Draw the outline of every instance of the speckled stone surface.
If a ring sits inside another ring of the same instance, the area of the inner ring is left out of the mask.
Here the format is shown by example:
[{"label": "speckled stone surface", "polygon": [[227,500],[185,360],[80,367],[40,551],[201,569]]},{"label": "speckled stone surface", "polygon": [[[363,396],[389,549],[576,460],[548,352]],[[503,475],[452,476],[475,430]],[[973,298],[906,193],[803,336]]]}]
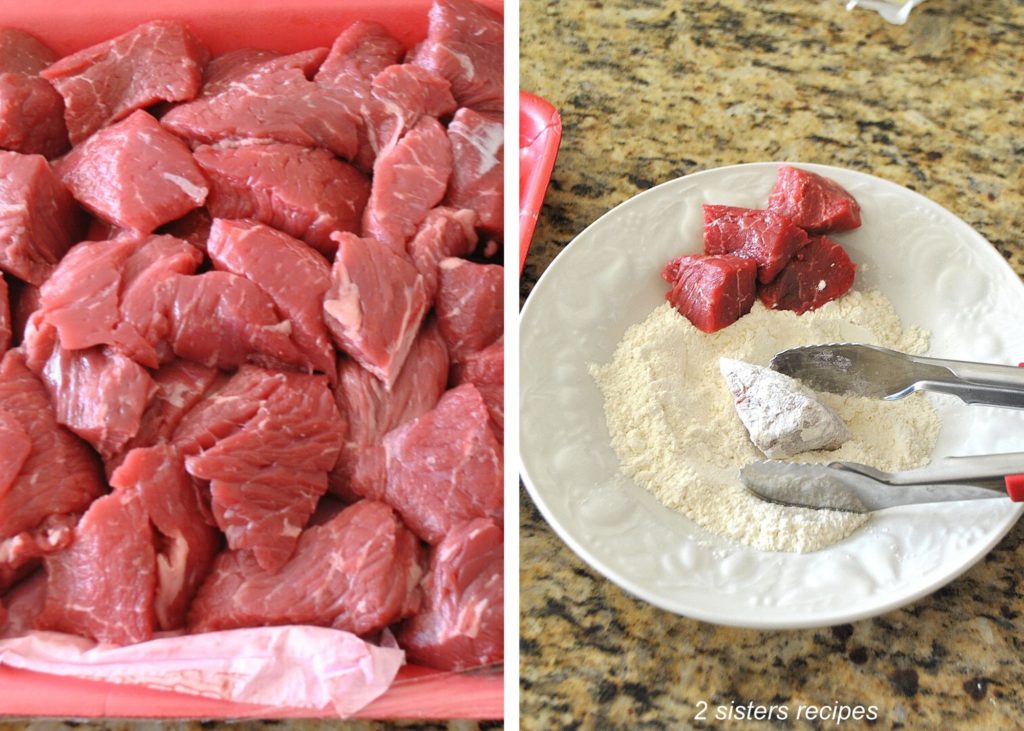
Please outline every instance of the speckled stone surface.
[{"label": "speckled stone surface", "polygon": [[[660,0],[525,0],[521,1],[521,87],[550,100],[562,115],[564,140],[522,279],[523,298],[559,250],[599,215],[652,185],[689,173],[735,163],[782,159],[836,165],[868,172],[917,190],[966,220],[998,249],[1020,276],[1024,270],[1024,4],[928,0],[914,10],[906,26],[893,26],[868,10],[846,11],[841,1],[671,3]],[[1024,525],[1019,525],[982,562],[942,590],[910,606],[875,619],[823,630],[764,632],[718,627],[669,614],[640,602],[597,574],[556,538],[524,491],[521,496],[521,715],[523,728],[1021,728],[1024,720]],[[793,721],[798,706],[877,706],[875,722]],[[787,706],[788,722],[715,721],[715,711],[752,704]],[[702,701],[710,706],[704,722],[697,719]]]}]

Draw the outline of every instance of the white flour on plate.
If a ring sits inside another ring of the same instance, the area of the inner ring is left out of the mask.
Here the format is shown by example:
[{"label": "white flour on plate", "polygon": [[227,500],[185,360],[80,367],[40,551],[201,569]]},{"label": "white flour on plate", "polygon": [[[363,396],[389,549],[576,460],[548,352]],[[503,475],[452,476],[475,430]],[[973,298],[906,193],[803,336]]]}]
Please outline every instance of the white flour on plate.
[{"label": "white flour on plate", "polygon": [[[913,354],[926,350],[928,334],[916,327],[904,331],[890,301],[879,292],[853,292],[804,315],[765,309],[758,300],[749,314],[712,335],[701,332],[666,301],[644,320],[628,329],[608,364],[589,367],[602,393],[611,443],[619,458],[621,470],[665,504],[715,534],[764,551],[808,552],[839,542],[867,521],[866,515],[786,507],[762,501],[749,493],[739,481],[738,472],[743,465],[764,457],[751,443],[718,367],[721,356],[766,366],[775,353],[794,346],[835,342],[864,342]],[[822,400],[834,409],[848,425],[853,437],[837,450],[810,452],[795,456],[792,461],[821,462],[837,459],[864,463],[890,472],[927,464],[941,425],[933,407],[919,394],[896,401],[822,394]]]}]

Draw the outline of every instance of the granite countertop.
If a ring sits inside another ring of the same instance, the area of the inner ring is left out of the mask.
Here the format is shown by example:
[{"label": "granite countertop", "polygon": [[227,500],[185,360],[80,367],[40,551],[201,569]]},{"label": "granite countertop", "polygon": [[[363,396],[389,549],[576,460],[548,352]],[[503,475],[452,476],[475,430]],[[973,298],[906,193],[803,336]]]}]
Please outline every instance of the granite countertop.
[{"label": "granite countertop", "polygon": [[[564,138],[521,282],[523,298],[554,256],[590,222],[619,203],[658,183],[693,172],[741,162],[785,160],[830,164],[875,174],[918,191],[969,222],[1024,276],[1024,75],[1024,4],[928,0],[914,10],[906,26],[891,25],[869,10],[846,11],[842,0],[690,3],[655,0],[521,0],[521,88],[550,100],[561,113]],[[591,569],[557,538],[524,491],[521,496],[521,715],[523,728],[713,727],[695,719],[700,705],[788,705],[877,705],[876,728],[1015,728],[1024,716],[1024,588],[1024,526],[1019,525],[978,565],[940,591],[907,607],[873,619],[826,629],[771,632],[723,628],[670,614],[635,599]],[[791,724],[808,728],[863,727],[851,721]],[[757,723],[736,722],[731,727],[759,727]]]}]

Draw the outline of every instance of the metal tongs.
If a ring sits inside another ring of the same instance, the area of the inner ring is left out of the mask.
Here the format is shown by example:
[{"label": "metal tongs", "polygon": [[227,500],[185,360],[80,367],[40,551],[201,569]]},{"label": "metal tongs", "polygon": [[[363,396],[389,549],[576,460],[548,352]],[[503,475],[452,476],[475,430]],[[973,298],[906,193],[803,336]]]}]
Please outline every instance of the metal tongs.
[{"label": "metal tongs", "polygon": [[[801,464],[775,461],[754,462],[740,470],[741,481],[756,495],[770,501],[794,506],[863,512],[910,504],[1009,497],[1014,502],[1024,501],[1024,452],[946,458],[924,468],[890,474],[856,463]],[[859,344],[830,344],[795,348],[778,353],[771,361],[771,368],[799,380],[814,390],[895,400],[920,390],[955,395],[967,403],[1024,409],[1024,368],[914,356],[879,347]]]}]

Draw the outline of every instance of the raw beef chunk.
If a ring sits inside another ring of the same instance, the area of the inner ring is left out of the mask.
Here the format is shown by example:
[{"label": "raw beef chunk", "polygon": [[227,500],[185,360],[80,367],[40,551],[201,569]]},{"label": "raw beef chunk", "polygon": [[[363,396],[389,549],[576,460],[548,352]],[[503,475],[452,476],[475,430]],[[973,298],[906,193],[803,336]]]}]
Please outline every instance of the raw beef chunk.
[{"label": "raw beef chunk", "polygon": [[758,280],[763,283],[771,281],[792,257],[808,241],[805,232],[787,219],[772,211],[716,205],[704,205],[704,252],[713,255],[730,254],[754,260],[758,266]]},{"label": "raw beef chunk", "polygon": [[169,235],[185,241],[205,253],[207,241],[212,223],[212,218],[206,208],[194,209],[181,218],[171,222],[157,229],[156,233]]},{"label": "raw beef chunk", "polygon": [[468,355],[489,345],[502,335],[503,323],[503,267],[495,265],[477,264],[461,258],[449,258],[440,262],[438,269],[439,275],[439,285],[435,304],[440,330],[453,360],[457,361]]},{"label": "raw beef chunk", "polygon": [[449,115],[455,111],[458,106],[450,93],[450,82],[426,69],[412,64],[397,64],[387,68],[374,77],[371,86],[372,100],[363,105],[363,115],[372,148],[376,154],[393,147],[408,129],[412,129],[422,116],[438,118]]},{"label": "raw beef chunk", "polygon": [[220,547],[220,540],[207,504],[194,483],[185,472],[181,458],[171,446],[165,444],[157,447],[132,450],[111,477],[111,485],[118,491],[135,492],[140,496],[144,511],[160,539],[155,542],[155,570],[156,580],[153,601],[153,610],[157,630],[175,630],[184,626],[188,604],[212,565],[213,560]]},{"label": "raw beef chunk", "polygon": [[327,256],[333,256],[337,245],[328,237],[333,230],[359,232],[362,214],[369,196],[370,186],[368,179],[354,167],[337,159],[328,150],[287,144],[270,143],[219,147],[204,146],[195,150],[195,157],[210,184],[207,208],[212,216],[219,218],[256,220],[306,242]]},{"label": "raw beef chunk", "polygon": [[4,482],[0,483],[0,540],[39,526],[49,516],[80,512],[105,490],[96,460],[86,445],[57,423],[44,387],[25,365],[24,357],[18,350],[11,350],[0,360],[0,411],[6,412],[7,433],[11,438],[0,453],[0,474],[4,475]]},{"label": "raw beef chunk", "polygon": [[70,633],[92,638],[102,643],[129,644],[151,639],[154,629],[153,599],[156,582],[154,538],[140,493],[133,491],[116,491],[94,501],[76,527],[70,547],[46,557],[45,563],[48,580],[46,604],[36,623],[36,628]]},{"label": "raw beef chunk", "polygon": [[332,271],[332,283],[323,303],[326,322],[338,346],[390,387],[398,376],[424,316],[429,307],[422,278],[406,257],[371,239],[361,239],[348,233],[335,235],[339,245]]},{"label": "raw beef chunk", "polygon": [[442,201],[452,172],[453,162],[451,145],[443,126],[433,117],[424,117],[391,148],[383,152],[375,161],[370,198],[363,215],[363,233],[403,253],[406,249],[406,243],[413,235],[430,210]]},{"label": "raw beef chunk", "polygon": [[29,33],[11,28],[0,28],[0,72],[28,75],[37,75],[44,69],[56,61],[58,57],[55,52]]},{"label": "raw beef chunk", "polygon": [[808,171],[785,165],[779,168],[776,182],[768,201],[768,208],[789,219],[802,228],[813,233],[837,232],[856,228],[861,225],[859,204],[848,192],[833,180]]},{"label": "raw beef chunk", "polygon": [[479,226],[488,233],[500,235],[503,230],[503,180],[504,132],[502,118],[482,114],[467,108],[459,109],[448,126],[448,135],[453,148],[454,167],[445,203],[453,207],[471,209],[477,213]]},{"label": "raw beef chunk", "polygon": [[34,622],[45,604],[46,586],[46,578],[44,570],[37,570],[30,577],[21,581],[4,596],[3,600],[7,605],[7,624],[4,625],[2,605],[0,607],[0,638],[10,638],[22,636],[33,629]]},{"label": "raw beef chunk", "polygon": [[358,149],[357,128],[361,123],[351,97],[312,82],[306,77],[323,59],[326,49],[316,49],[284,57],[268,54],[258,57],[251,51],[237,52],[225,62],[217,66],[198,97],[167,112],[160,121],[178,136],[200,143],[213,143],[224,140],[261,139],[295,144],[307,147],[325,147],[344,159],[352,159]]},{"label": "raw beef chunk", "polygon": [[338,369],[338,381],[334,393],[342,419],[344,439],[339,459],[330,476],[330,488],[333,493],[351,502],[361,497],[381,498],[386,485],[385,456],[382,440],[385,434],[405,422],[422,415],[434,407],[446,388],[449,368],[447,350],[434,321],[430,319],[415,339],[400,373],[389,391],[380,380],[353,360],[342,357]]},{"label": "raw beef chunk", "polygon": [[81,214],[73,199],[42,156],[0,151],[0,269],[34,285],[41,285],[67,250],[77,239],[83,225]]},{"label": "raw beef chunk", "polygon": [[133,112],[161,101],[183,101],[191,99],[198,93],[208,53],[181,22],[159,20],[143,24],[124,34],[66,57],[42,71],[42,76],[50,81],[65,99],[65,118],[72,143],[78,144],[103,127],[126,117]]},{"label": "raw beef chunk", "polygon": [[430,569],[423,583],[424,605],[420,612],[404,624],[397,638],[411,661],[432,667],[458,671],[500,662],[503,657],[503,534],[501,528],[490,520],[478,519],[457,526],[432,550]]},{"label": "raw beef chunk", "polygon": [[75,148],[56,165],[56,170],[75,198],[85,207],[109,223],[145,234],[203,204],[209,188],[187,145],[161,127],[155,119],[144,111],[137,111],[125,120],[103,130]]},{"label": "raw beef chunk", "polygon": [[856,268],[845,251],[839,244],[824,236],[816,237],[795,256],[774,281],[761,287],[758,294],[767,308],[791,310],[799,314],[814,309],[845,294],[853,284]]},{"label": "raw beef chunk", "polygon": [[275,575],[263,570],[247,551],[227,551],[218,556],[210,575],[199,591],[189,613],[189,625],[195,632],[264,625],[307,624],[332,627],[362,635],[373,633],[400,619],[412,615],[419,607],[421,597],[418,585],[423,572],[418,542],[385,504],[372,501],[362,501],[303,531],[292,559]]},{"label": "raw beef chunk", "polygon": [[448,79],[452,87],[452,91],[460,106],[470,107],[482,112],[501,112],[503,108],[503,23],[501,17],[492,11],[469,0],[436,0],[429,12],[429,28],[427,38],[412,53],[412,62],[423,66]]},{"label": "raw beef chunk", "polygon": [[852,436],[847,426],[831,408],[819,400],[813,392],[794,379],[770,369],[728,358],[720,358],[720,370],[735,400],[737,413],[747,430],[753,444],[771,459],[784,459],[807,451],[837,449]]},{"label": "raw beef chunk", "polygon": [[504,345],[503,337],[483,349],[470,354],[457,363],[453,364],[452,375],[453,384],[473,383],[481,394],[489,410],[498,440],[503,440],[504,412]]},{"label": "raw beef chunk", "polygon": [[396,509],[413,532],[429,543],[436,544],[458,523],[480,517],[502,521],[502,459],[501,448],[491,428],[489,413],[480,393],[471,383],[449,390],[431,411],[398,427],[385,436],[387,482],[384,500]]},{"label": "raw beef chunk", "polygon": [[445,207],[436,207],[428,213],[414,237],[408,244],[408,253],[417,269],[423,277],[428,301],[434,303],[438,282],[438,266],[441,261],[449,257],[465,257],[472,253],[477,244],[478,238],[475,230],[476,214],[470,210],[461,210]]},{"label": "raw beef chunk", "polygon": [[0,540],[0,594],[36,569],[42,558],[49,554],[66,548],[73,539],[74,529],[79,516],[75,514],[55,514],[47,516],[37,527]]},{"label": "raw beef chunk", "polygon": [[244,277],[258,286],[271,297],[279,312],[290,320],[292,331],[292,338],[302,351],[311,370],[334,375],[335,355],[324,318],[322,301],[331,284],[330,268],[326,260],[303,243],[283,233],[256,223],[217,219],[213,222],[208,243],[208,252],[216,267]]},{"label": "raw beef chunk", "polygon": [[708,333],[717,331],[731,324],[751,309],[755,296],[757,265],[753,260],[729,255],[718,256],[700,255],[688,255],[669,262],[662,272],[662,276],[672,287],[665,297],[682,314],[699,329]]},{"label": "raw beef chunk", "polygon": [[2,273],[0,273],[0,357],[2,357],[11,344],[12,332],[13,331],[9,291],[5,280]]},{"label": "raw beef chunk", "polygon": [[[271,573],[281,568],[292,554],[299,535],[327,488],[327,473],[337,461],[341,439],[341,423],[335,401],[324,377],[244,367],[221,389],[210,394],[184,418],[172,439],[186,456],[186,470],[194,477],[210,482],[213,515],[232,549],[251,549],[258,564]],[[256,393],[263,397],[257,400],[250,397]]]},{"label": "raw beef chunk", "polygon": [[14,29],[0,29],[0,148],[28,154],[40,154],[50,159],[66,151],[69,145],[64,119],[64,100],[48,81],[38,76],[40,71],[57,60],[56,54],[30,34]]}]

